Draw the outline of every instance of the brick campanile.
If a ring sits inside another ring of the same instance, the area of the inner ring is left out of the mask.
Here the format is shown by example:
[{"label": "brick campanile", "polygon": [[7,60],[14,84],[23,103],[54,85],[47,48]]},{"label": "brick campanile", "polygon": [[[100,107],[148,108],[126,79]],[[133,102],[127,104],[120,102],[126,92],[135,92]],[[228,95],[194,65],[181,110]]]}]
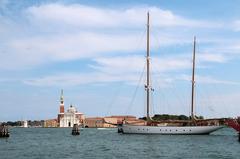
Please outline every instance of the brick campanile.
[{"label": "brick campanile", "polygon": [[64,103],[63,90],[61,90],[60,103],[60,113],[64,113]]}]

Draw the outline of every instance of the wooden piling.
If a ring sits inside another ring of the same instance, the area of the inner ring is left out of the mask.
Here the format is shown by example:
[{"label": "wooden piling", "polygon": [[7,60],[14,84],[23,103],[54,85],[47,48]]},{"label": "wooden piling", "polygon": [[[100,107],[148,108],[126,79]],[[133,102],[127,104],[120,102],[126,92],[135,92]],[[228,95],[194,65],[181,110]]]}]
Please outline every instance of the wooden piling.
[{"label": "wooden piling", "polygon": [[8,129],[8,127],[6,126],[0,126],[0,135],[1,139],[3,137],[9,137],[10,135]]},{"label": "wooden piling", "polygon": [[239,133],[239,138],[238,139],[240,143],[240,131]]},{"label": "wooden piling", "polygon": [[74,124],[72,131],[72,135],[80,135],[80,131],[78,125],[76,124]]}]

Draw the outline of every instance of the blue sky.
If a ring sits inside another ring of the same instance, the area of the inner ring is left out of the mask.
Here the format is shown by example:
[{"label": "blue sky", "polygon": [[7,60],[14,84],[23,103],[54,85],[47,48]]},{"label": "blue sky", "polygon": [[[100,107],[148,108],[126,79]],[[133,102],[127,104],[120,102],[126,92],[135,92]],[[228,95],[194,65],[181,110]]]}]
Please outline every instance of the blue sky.
[{"label": "blue sky", "polygon": [[239,63],[240,59],[240,1],[233,0],[229,1],[222,0],[180,1],[146,1],[142,0],[134,1],[125,0],[121,1],[107,1],[47,0],[27,0],[23,1],[13,0],[0,0],[0,7],[0,113],[0,121],[31,119],[44,119],[55,118],[59,109],[59,102],[60,90],[64,88],[66,108],[72,104],[87,116],[121,115],[125,114],[143,116],[145,112],[144,83],[144,77],[140,78],[145,65],[144,61],[146,49],[146,12],[150,11],[151,41],[152,82],[154,89],[152,114],[160,114],[165,113],[190,115],[191,65],[193,36],[197,35],[196,106],[195,114],[207,117],[234,117],[239,115],[240,89]]}]

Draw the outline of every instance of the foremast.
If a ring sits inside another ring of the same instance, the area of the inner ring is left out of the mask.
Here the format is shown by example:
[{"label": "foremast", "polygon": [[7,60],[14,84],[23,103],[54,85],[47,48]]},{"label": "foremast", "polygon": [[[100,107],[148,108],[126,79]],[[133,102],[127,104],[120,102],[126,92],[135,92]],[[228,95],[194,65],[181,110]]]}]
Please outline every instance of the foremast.
[{"label": "foremast", "polygon": [[194,112],[194,108],[195,98],[194,99],[195,93],[195,59],[196,43],[196,38],[194,35],[194,41],[193,50],[193,54],[192,69],[192,85],[191,100],[191,120],[194,121],[196,120]]},{"label": "foremast", "polygon": [[151,120],[150,115],[150,92],[151,88],[150,83],[150,51],[149,42],[150,44],[149,35],[150,37],[149,32],[149,11],[147,14],[147,51],[146,55],[147,53],[146,57],[147,69],[147,78],[145,88],[146,92],[147,104],[146,102],[147,106],[147,121],[150,121]]}]

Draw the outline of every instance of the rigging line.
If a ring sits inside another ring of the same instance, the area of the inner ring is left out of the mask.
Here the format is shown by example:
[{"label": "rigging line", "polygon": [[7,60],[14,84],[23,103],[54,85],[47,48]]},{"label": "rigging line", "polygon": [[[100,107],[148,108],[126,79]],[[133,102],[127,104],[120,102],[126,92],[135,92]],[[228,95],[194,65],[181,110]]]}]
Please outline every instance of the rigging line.
[{"label": "rigging line", "polygon": [[200,89],[198,87],[198,95],[201,100],[198,101],[200,101],[199,104],[199,106],[200,104],[199,109],[200,107],[204,109],[203,105],[204,106],[205,104],[206,108],[207,108],[212,112],[210,113],[214,113],[214,115],[216,115],[214,110],[209,109],[213,106],[210,105],[214,105],[211,99],[210,100],[210,95],[208,91],[204,91],[202,86]]},{"label": "rigging line", "polygon": [[[155,64],[152,65],[151,70],[153,72],[154,69],[156,71],[156,74],[160,74],[160,71],[157,71]],[[151,83],[154,83],[152,81],[157,81],[155,82],[158,85],[159,82],[157,80],[152,80],[152,79],[155,79],[153,77],[155,73],[153,73],[153,76],[151,76]],[[156,37],[155,34],[152,34],[156,41],[159,42],[158,39]],[[152,101],[153,101],[153,96],[152,96]],[[160,85],[159,85],[159,88],[160,88]],[[152,107],[154,107],[152,106]],[[153,32],[153,31],[152,31]],[[154,109],[154,108],[153,109]]]},{"label": "rigging line", "polygon": [[[155,35],[160,35],[160,31],[159,33],[157,29],[154,29],[154,26],[152,29],[152,34],[153,32],[152,36],[156,41],[158,45],[159,43],[159,47],[160,47],[161,41],[158,37],[158,36]],[[162,55],[168,55],[164,52],[161,52]],[[154,34],[155,31],[156,34]]]},{"label": "rigging line", "polygon": [[154,105],[155,107],[154,100],[154,92],[153,94],[154,91],[152,89],[151,94],[151,99],[152,97],[151,103],[152,101],[151,106],[152,110],[152,114],[155,115]]},{"label": "rigging line", "polygon": [[119,86],[117,90],[116,88],[116,90],[111,101],[110,102],[107,108],[108,108],[107,111],[106,115],[105,113],[106,116],[109,115],[113,105],[115,103],[119,96],[121,90],[123,86],[123,82],[121,82],[120,86]]},{"label": "rigging line", "polygon": [[134,91],[132,100],[131,100],[129,105],[128,106],[125,114],[128,114],[126,113],[130,112],[131,106],[132,108],[133,103],[135,100],[137,92],[142,81],[143,77],[145,71],[144,71],[146,67],[146,65],[145,63],[139,79],[137,85],[137,86]]},{"label": "rigging line", "polygon": [[[176,89],[175,85],[170,85],[172,86],[172,90],[169,92],[173,92],[173,94],[175,94],[178,99],[178,101],[180,101],[181,105],[185,105],[183,101],[184,100],[180,100],[182,99],[176,92],[175,89]],[[157,34],[158,36],[158,31],[154,29],[152,29],[152,32],[156,32],[156,35],[154,33],[153,36],[157,42],[157,43],[161,44],[160,43],[159,41],[160,41],[158,37],[156,37]],[[166,54],[164,52],[161,54]],[[188,110],[190,110],[189,108]],[[169,103],[168,104],[169,106]]]},{"label": "rigging line", "polygon": [[176,90],[177,90],[177,88],[175,84],[173,82],[170,86],[170,90],[169,88],[170,93],[171,93],[175,96],[177,100],[183,108],[184,104],[185,105],[183,101],[183,98],[180,97]]},{"label": "rigging line", "polygon": [[[172,91],[170,92],[174,92],[173,93],[177,98],[179,102],[180,100],[181,105],[184,105],[183,101],[182,101],[180,96],[176,93],[175,89],[176,89],[175,85],[171,85],[172,87]],[[159,44],[160,43],[158,39],[155,35],[154,33],[153,36],[156,40]],[[160,74],[160,71],[157,71],[157,74]],[[155,30],[154,29],[154,31],[155,31]],[[164,54],[164,53],[163,52],[163,54]],[[153,66],[154,68],[154,65]],[[156,70],[157,70],[157,69],[156,68]]]},{"label": "rigging line", "polygon": [[[154,28],[153,26],[152,33],[153,31],[153,36],[157,43],[158,44],[160,45],[161,43],[158,37],[159,36],[156,36],[156,35],[159,35],[161,34],[155,29]],[[166,109],[171,107],[169,103],[169,102],[163,92],[162,94],[163,98],[165,98],[167,107]],[[162,52],[161,55],[166,55],[166,53]],[[158,71],[157,70],[157,74],[160,74],[162,72]],[[160,84],[159,86],[159,90],[161,88]],[[157,34],[155,35],[154,32]],[[154,68],[154,65],[153,66]]]},{"label": "rigging line", "polygon": [[[112,99],[108,106],[108,109],[106,115],[108,115],[109,114],[111,109],[113,105],[117,99],[119,95],[121,89],[123,85],[123,81],[121,84],[121,85],[118,90],[116,90],[114,97],[116,97]],[[137,51],[139,47],[140,49],[141,43],[143,40],[144,34],[145,36],[146,30],[144,29],[142,30],[140,35],[141,35],[139,40],[136,44],[136,45]]]},{"label": "rigging line", "polygon": [[[221,92],[221,88],[220,90],[218,86],[217,88],[217,84],[215,83],[211,86],[216,87],[213,89],[218,91],[216,92]],[[223,104],[224,108],[227,108],[227,104],[226,104],[224,99],[223,101],[222,99],[221,104]],[[223,109],[228,112],[225,113],[231,114],[229,112],[229,109]],[[222,115],[223,115],[223,114],[222,113]]]},{"label": "rigging line", "polygon": [[[159,38],[154,35],[156,34],[152,34],[155,36],[153,36],[158,42],[159,40],[157,39]],[[158,31],[153,29],[153,31],[157,32],[158,34]],[[180,104],[183,104],[182,100],[178,100],[182,103]],[[182,99],[178,96],[177,95],[178,99]],[[191,108],[190,106],[190,108],[189,111]],[[164,55],[164,52],[163,53]],[[176,94],[176,93],[175,92],[175,94]],[[194,103],[195,103],[195,102],[194,101]]]},{"label": "rigging line", "polygon": [[144,29],[142,30],[140,35],[141,35],[139,40],[140,41],[136,42],[136,46],[137,50],[141,47],[139,46],[143,46],[141,44],[144,40],[143,41],[144,37],[144,34],[145,36],[147,31],[148,30]]},{"label": "rigging line", "polygon": [[[168,89],[170,94],[174,95],[182,106],[184,106],[185,105],[182,99],[179,95],[180,94],[176,93],[176,89],[177,90],[175,85],[173,83],[170,85],[170,89]],[[160,76],[161,72],[159,70],[158,72],[156,68],[155,65],[153,65],[153,69],[155,69],[156,70],[156,74],[159,74]],[[154,82],[157,83],[159,88],[161,88],[161,85],[160,87],[159,82]],[[156,79],[155,81],[157,81]],[[170,107],[170,104],[169,105]]]},{"label": "rigging line", "polygon": [[[194,116],[197,116],[197,112],[199,112],[199,104],[197,108],[197,102],[200,101],[200,102],[202,101],[198,100],[200,98],[197,98],[197,97],[199,93],[198,91],[197,93],[197,89],[196,82],[197,84],[196,80],[196,76],[195,78],[195,82],[194,80],[195,85],[194,88],[195,86],[194,91],[195,89],[194,94],[194,98],[193,96],[194,100],[194,104],[193,102],[194,106]],[[195,70],[195,72],[196,72],[196,71]]]},{"label": "rigging line", "polygon": [[[156,75],[160,75],[161,74],[159,70],[158,72],[155,65],[152,65],[151,71],[152,70],[156,70],[156,73],[153,73],[153,76],[151,76],[151,83],[155,83],[157,89],[159,87],[160,88],[161,87],[157,79],[159,78],[156,78],[156,79],[152,77],[155,75],[158,77],[161,77]],[[156,105],[158,105],[153,103],[152,108],[155,109],[157,107]],[[151,97],[153,102],[156,102],[153,100],[155,100],[154,96],[155,98],[155,95],[153,95]],[[156,92],[158,91],[154,91],[156,90],[154,89],[153,88],[154,92]],[[155,110],[154,111],[153,109],[154,113],[155,113]],[[151,93],[153,94],[153,92]],[[156,103],[158,103],[157,101]],[[159,105],[161,105],[160,103]],[[156,106],[155,108],[154,106],[155,106]]]},{"label": "rigging line", "polygon": [[168,100],[167,99],[165,94],[167,93],[165,91],[164,93],[161,91],[159,91],[160,95],[162,95],[164,101],[164,98],[166,103],[164,104],[166,105],[165,108],[165,113],[170,113],[167,111],[169,110],[167,109],[171,107]]},{"label": "rigging line", "polygon": [[[154,113],[154,100],[153,96],[154,92],[153,94],[154,90],[153,85],[152,75],[150,75],[150,87],[151,85],[150,92],[151,92],[150,95],[151,101],[150,99],[151,103],[150,102],[151,109],[152,107],[151,113]],[[153,75],[153,64],[152,66],[151,64],[152,67],[150,67],[150,73],[151,71]]]},{"label": "rigging line", "polygon": [[[224,115],[222,114],[223,113],[219,114],[215,111],[213,107],[208,107],[210,110],[211,111],[215,113],[214,115],[219,116],[217,115],[222,115],[220,116]],[[218,91],[216,92],[220,92],[220,90],[217,90],[219,88],[217,87],[216,86],[214,83],[209,86],[215,86],[213,90],[216,90]],[[211,98],[212,96],[211,100],[212,98],[215,99],[214,102],[216,104],[212,104],[213,106],[217,105],[216,102],[216,99],[218,99],[217,97],[219,96],[217,96],[213,97],[212,95]],[[226,104],[223,99],[221,102],[221,104],[223,104],[225,108],[226,106]],[[210,96],[209,94],[208,97],[210,100]],[[227,111],[228,114],[228,109],[224,110]],[[211,89],[210,87],[209,89]],[[218,102],[219,100],[217,100]],[[219,98],[220,99],[222,98]]]},{"label": "rigging line", "polygon": [[[152,81],[156,81],[154,82],[156,87],[154,88],[158,88],[159,86],[159,91],[161,87],[159,83],[161,82],[158,82],[158,79],[159,78],[157,75],[160,75],[162,73],[159,71],[157,71],[156,66],[157,65],[152,65],[152,66],[151,70],[155,70],[156,72],[157,73],[153,73],[153,76],[151,76],[151,82],[154,83]],[[156,98],[159,99],[159,106],[161,106],[160,102],[161,104],[161,102],[160,98]],[[152,77],[155,75],[158,77],[158,78],[157,78],[156,79]],[[160,90],[159,93],[161,96]],[[157,91],[156,91],[154,92],[159,92]],[[153,79],[155,80],[152,80]]]},{"label": "rigging line", "polygon": [[[192,86],[191,88],[192,82],[190,78],[189,80],[189,85],[187,99],[188,97],[188,102],[189,110],[188,108],[189,112],[189,117],[191,117],[191,100],[192,90]],[[195,98],[195,103],[197,101]],[[197,94],[199,93],[195,93],[195,95]],[[196,88],[195,90],[197,90]],[[196,82],[195,81],[195,83],[196,83]],[[195,96],[194,95],[194,97],[195,97]]]}]

